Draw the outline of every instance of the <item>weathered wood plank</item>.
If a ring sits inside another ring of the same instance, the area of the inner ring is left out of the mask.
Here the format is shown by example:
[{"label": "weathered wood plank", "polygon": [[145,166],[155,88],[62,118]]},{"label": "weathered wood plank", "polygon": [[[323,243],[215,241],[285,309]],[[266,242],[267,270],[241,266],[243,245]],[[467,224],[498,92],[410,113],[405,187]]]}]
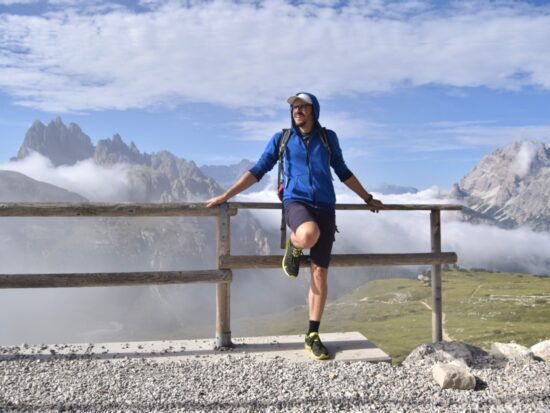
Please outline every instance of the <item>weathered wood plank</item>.
[{"label": "weathered wood plank", "polygon": [[138,285],[161,284],[200,283],[229,283],[232,278],[232,274],[230,270],[199,270],[197,271],[170,271],[148,272],[124,272],[102,273],[62,273],[40,274],[0,274],[0,288],[50,288],[83,287],[126,286]]},{"label": "weathered wood plank", "polygon": [[218,208],[207,208],[204,203],[90,203],[0,203],[0,216],[5,217],[108,217],[146,216],[153,217],[194,216],[216,216],[220,213]]},{"label": "weathered wood plank", "polygon": [[[330,267],[369,266],[408,265],[427,265],[435,263],[448,264],[457,263],[457,255],[453,252],[441,252],[439,253],[417,253],[395,254],[340,254],[332,255]],[[282,256],[276,255],[268,256],[220,256],[221,268],[228,269],[263,268],[278,268],[281,264]],[[301,266],[308,265],[308,256],[301,256]]]},{"label": "weathered wood plank", "polygon": [[[451,204],[386,204],[384,211],[391,211],[389,210],[398,211],[400,210],[404,211],[421,210],[423,211],[440,210],[459,211],[463,209],[463,205]],[[281,209],[281,203],[240,202],[230,202],[229,205],[231,209]],[[336,204],[336,210],[368,210],[371,208],[364,204]]]},{"label": "weathered wood plank", "polygon": [[[207,208],[204,203],[0,203],[0,217],[98,217],[148,216],[153,217],[188,216],[218,216],[220,207]],[[462,210],[462,205],[441,204],[437,205],[431,204],[388,204],[384,210],[388,211],[393,210]],[[234,215],[238,209],[281,209],[281,203],[232,202],[228,203],[230,215]],[[336,210],[367,210],[371,209],[365,204],[336,204]]]}]

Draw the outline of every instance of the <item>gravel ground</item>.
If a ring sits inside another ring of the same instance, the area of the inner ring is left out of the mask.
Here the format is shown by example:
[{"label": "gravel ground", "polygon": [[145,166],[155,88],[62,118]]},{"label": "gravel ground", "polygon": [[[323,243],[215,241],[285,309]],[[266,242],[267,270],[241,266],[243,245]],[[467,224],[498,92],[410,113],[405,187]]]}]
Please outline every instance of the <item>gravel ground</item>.
[{"label": "gravel ground", "polygon": [[443,390],[433,381],[430,370],[426,365],[410,366],[393,366],[387,363],[347,362],[324,362],[294,363],[281,359],[261,363],[250,356],[235,356],[228,353],[227,357],[211,360],[199,358],[169,361],[157,361],[150,359],[129,359],[111,360],[61,358],[46,360],[27,358],[0,361],[0,412],[152,412],[205,411],[220,412],[277,411],[292,412],[305,411],[328,412],[340,411],[365,412],[550,412],[550,364],[539,361],[520,363],[497,364],[488,358],[471,367],[471,371],[478,379],[477,389],[471,391]]}]

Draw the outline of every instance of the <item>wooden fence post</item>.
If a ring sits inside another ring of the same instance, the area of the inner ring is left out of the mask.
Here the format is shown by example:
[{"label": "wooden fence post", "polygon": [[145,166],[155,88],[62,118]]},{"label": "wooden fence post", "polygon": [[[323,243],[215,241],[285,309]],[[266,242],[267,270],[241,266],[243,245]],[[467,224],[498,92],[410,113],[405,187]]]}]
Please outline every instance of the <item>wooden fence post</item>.
[{"label": "wooden fence post", "polygon": [[[441,285],[442,281],[441,272],[441,264],[432,264],[432,271],[431,281],[432,287],[432,342],[442,341],[442,296]],[[440,210],[432,210],[430,215],[431,237],[431,247],[432,253],[441,253],[441,229]]]},{"label": "wooden fence post", "polygon": [[[215,344],[216,348],[232,347],[230,324],[230,282],[219,282],[216,287],[216,340]],[[217,241],[218,269],[221,267],[221,256],[230,255],[230,217],[228,205],[229,204],[225,203],[220,206],[220,213],[217,219],[217,233],[218,237]]]}]

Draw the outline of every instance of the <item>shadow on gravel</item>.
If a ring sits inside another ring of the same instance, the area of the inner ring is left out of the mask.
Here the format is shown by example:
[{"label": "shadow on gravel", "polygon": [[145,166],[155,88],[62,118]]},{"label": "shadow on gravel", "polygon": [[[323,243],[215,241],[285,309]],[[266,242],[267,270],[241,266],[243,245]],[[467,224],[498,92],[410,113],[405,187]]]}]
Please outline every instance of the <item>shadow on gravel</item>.
[{"label": "shadow on gravel", "polygon": [[481,391],[486,390],[488,386],[486,382],[478,377],[476,375],[476,384],[474,390],[475,391]]}]

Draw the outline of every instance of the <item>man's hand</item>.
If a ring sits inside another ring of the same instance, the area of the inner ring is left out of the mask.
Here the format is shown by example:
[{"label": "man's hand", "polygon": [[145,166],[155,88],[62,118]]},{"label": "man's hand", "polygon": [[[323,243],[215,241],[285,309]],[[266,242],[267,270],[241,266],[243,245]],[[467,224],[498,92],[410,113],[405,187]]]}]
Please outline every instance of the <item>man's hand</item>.
[{"label": "man's hand", "polygon": [[214,197],[207,201],[206,206],[208,207],[212,207],[226,202],[234,196],[245,190],[258,181],[248,170],[237,180],[237,182],[230,187],[224,194]]},{"label": "man's hand", "polygon": [[210,208],[211,207],[227,202],[228,199],[225,194],[224,194],[217,196],[207,201],[207,205],[206,206]]},{"label": "man's hand", "polygon": [[378,213],[380,209],[384,209],[385,208],[384,204],[380,200],[372,198],[368,201],[365,201],[370,208],[371,206],[371,212],[376,213]]}]

